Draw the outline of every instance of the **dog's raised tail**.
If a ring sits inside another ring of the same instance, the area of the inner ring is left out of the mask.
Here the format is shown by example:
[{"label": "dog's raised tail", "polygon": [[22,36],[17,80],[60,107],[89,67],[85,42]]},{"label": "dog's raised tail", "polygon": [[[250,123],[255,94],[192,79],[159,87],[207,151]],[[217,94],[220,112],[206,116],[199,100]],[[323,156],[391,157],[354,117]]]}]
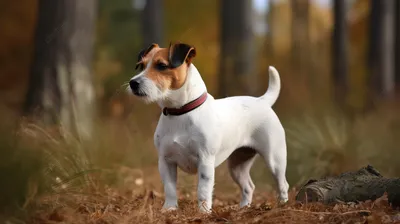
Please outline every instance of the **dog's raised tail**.
[{"label": "dog's raised tail", "polygon": [[278,72],[275,67],[271,66],[269,66],[269,81],[268,88],[266,92],[261,98],[265,99],[271,107],[275,103],[280,93],[281,85],[280,77]]}]

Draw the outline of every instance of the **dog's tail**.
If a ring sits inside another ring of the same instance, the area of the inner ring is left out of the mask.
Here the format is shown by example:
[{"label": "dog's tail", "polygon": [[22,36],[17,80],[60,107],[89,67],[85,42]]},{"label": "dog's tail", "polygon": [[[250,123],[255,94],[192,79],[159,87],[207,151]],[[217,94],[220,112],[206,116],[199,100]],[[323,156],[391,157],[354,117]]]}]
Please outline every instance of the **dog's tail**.
[{"label": "dog's tail", "polygon": [[269,66],[269,85],[267,90],[265,94],[260,97],[264,99],[268,102],[268,103],[271,107],[275,103],[280,93],[281,85],[280,77],[278,72],[275,67],[271,66]]}]

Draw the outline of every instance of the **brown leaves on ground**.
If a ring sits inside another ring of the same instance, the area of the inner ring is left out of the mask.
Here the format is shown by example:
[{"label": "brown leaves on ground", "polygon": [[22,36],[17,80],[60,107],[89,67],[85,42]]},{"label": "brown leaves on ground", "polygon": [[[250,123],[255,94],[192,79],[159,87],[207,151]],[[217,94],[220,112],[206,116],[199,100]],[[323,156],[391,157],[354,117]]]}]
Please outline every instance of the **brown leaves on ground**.
[{"label": "brown leaves on ground", "polygon": [[239,200],[239,195],[225,195],[221,198],[216,195],[214,199],[214,207],[212,213],[208,215],[197,213],[195,194],[190,197],[181,198],[179,202],[180,210],[165,213],[161,213],[163,198],[161,193],[147,190],[137,194],[132,193],[123,195],[109,188],[105,193],[87,194],[60,194],[41,199],[37,210],[30,219],[28,223],[88,223],[92,224],[125,223],[248,223],[400,223],[400,212],[390,208],[386,195],[374,201],[368,201],[361,203],[346,203],[329,206],[317,203],[307,204],[302,204],[294,202],[295,191],[291,192],[290,202],[283,206],[277,205],[273,194],[257,194],[251,207],[239,209],[237,204]]}]

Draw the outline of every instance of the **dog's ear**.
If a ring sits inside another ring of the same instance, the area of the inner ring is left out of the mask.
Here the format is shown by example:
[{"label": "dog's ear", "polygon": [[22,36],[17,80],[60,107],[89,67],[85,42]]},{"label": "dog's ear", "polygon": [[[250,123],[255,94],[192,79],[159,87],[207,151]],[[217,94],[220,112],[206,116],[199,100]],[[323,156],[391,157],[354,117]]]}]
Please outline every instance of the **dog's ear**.
[{"label": "dog's ear", "polygon": [[179,67],[181,65],[185,62],[190,63],[192,59],[196,56],[196,50],[194,47],[187,44],[181,43],[178,43],[174,44],[170,44],[169,49],[169,59],[170,67],[173,68]]},{"label": "dog's ear", "polygon": [[137,62],[135,69],[137,69],[141,64],[143,56],[144,58],[153,48],[158,47],[158,44],[154,43],[152,43],[148,48],[144,49],[141,50],[138,55]]}]

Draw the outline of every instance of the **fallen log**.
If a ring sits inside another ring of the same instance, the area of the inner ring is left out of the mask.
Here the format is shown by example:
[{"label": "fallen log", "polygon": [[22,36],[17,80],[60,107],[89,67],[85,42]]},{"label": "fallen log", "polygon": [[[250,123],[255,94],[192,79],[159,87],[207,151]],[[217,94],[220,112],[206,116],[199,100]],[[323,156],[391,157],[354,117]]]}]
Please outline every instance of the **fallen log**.
[{"label": "fallen log", "polygon": [[358,202],[370,200],[374,200],[382,196],[383,196],[386,191],[388,198],[388,202],[395,208],[400,206],[400,178],[385,178],[372,166],[368,165],[368,166],[360,169],[359,171],[347,172],[334,177],[327,177],[319,180],[311,179],[303,185],[296,196],[296,201],[305,203],[306,202],[321,202],[325,204],[331,204],[343,202]]}]

